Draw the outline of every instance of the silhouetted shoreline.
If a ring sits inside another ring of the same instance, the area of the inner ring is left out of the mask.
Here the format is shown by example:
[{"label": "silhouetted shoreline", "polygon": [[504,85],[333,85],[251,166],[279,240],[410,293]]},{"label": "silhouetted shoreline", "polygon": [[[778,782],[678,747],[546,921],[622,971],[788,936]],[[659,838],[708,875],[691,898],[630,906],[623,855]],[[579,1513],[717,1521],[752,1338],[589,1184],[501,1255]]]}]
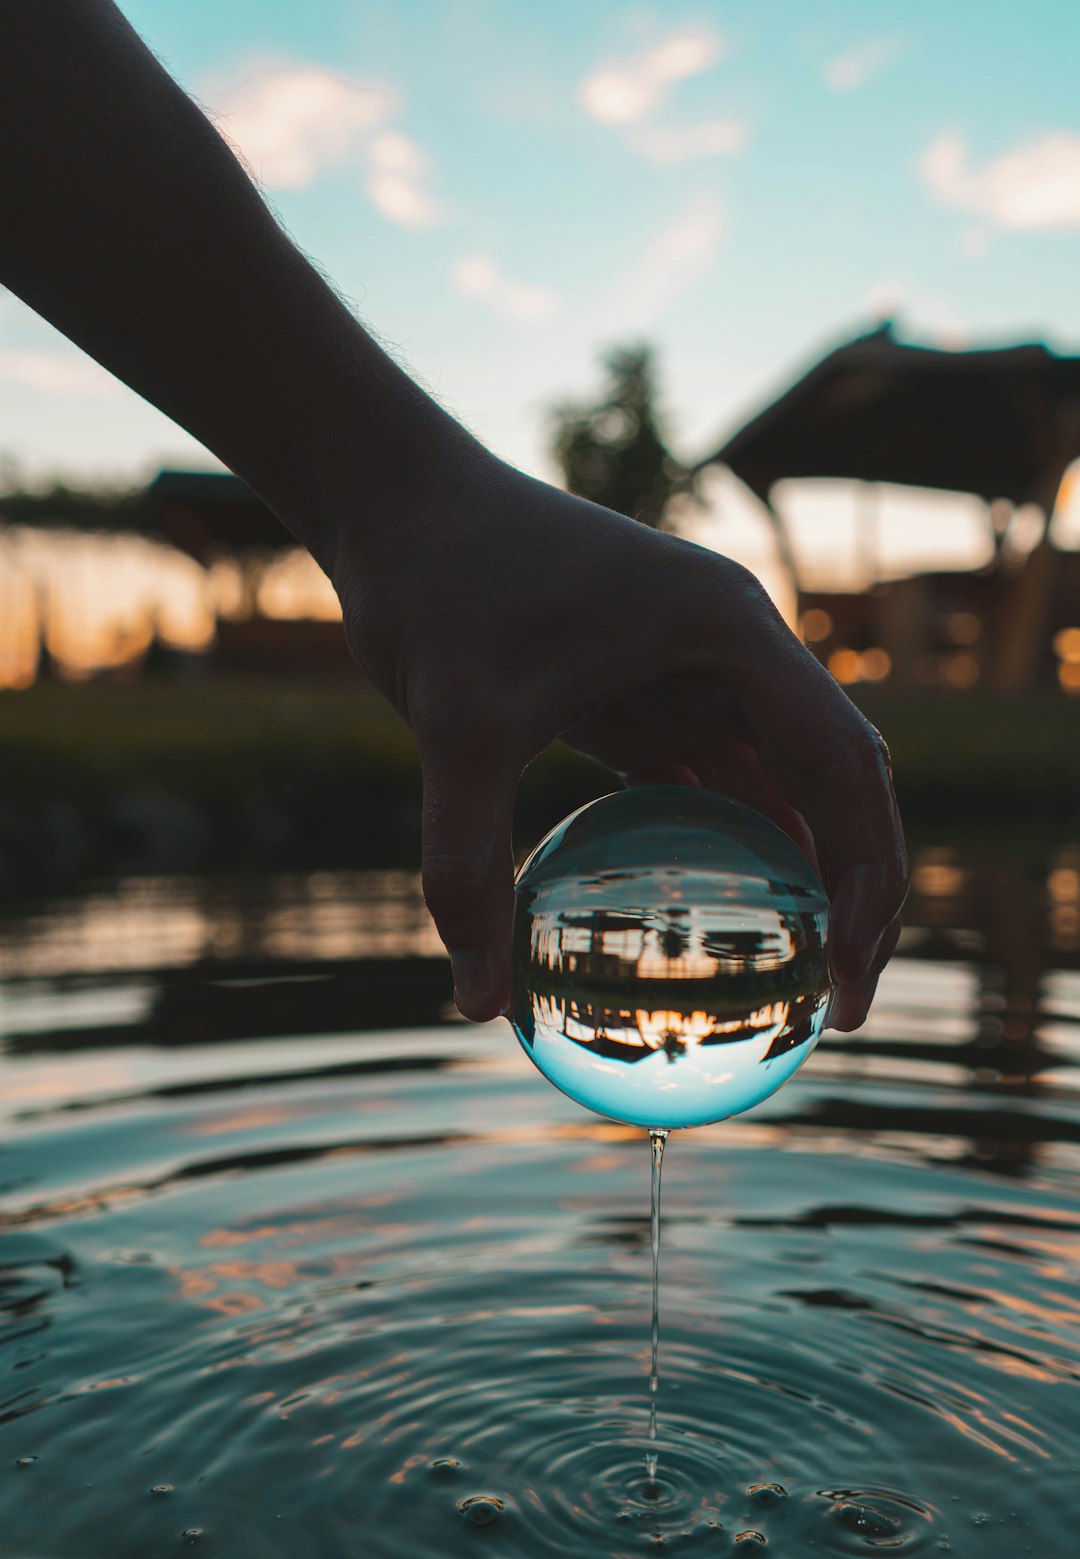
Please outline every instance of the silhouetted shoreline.
[{"label": "silhouetted shoreline", "polygon": [[[362,680],[321,685],[218,678],[192,682],[157,677],[126,686],[47,684],[0,696],[0,895],[64,888],[95,877],[137,872],[416,865],[419,854],[420,777],[411,733]],[[980,829],[1050,824],[1059,830],[1080,815],[1080,711],[1070,698],[1054,694],[1009,698],[969,693],[959,696],[866,696],[857,700],[890,742],[904,820],[918,832],[939,824]],[[515,821],[518,843],[527,850],[560,816],[618,784],[607,772],[557,746],[528,768],[522,781]]]}]

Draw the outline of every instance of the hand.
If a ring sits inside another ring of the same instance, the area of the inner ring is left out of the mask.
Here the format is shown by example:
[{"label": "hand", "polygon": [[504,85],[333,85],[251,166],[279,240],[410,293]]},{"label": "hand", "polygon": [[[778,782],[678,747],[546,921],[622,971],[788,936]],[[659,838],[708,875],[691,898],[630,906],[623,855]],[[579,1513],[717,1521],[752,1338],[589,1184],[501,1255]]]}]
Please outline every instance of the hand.
[{"label": "hand", "polygon": [[512,879],[510,836],[514,794],[522,768],[559,735],[630,781],[672,778],[726,789],[770,813],[816,853],[830,897],[835,1026],[857,1027],[896,939],[905,881],[903,845],[882,741],[781,621],[756,581],[735,563],[539,484],[495,460],[385,355],[279,227],[222,139],[108,0],[55,0],[50,6],[0,6],[0,137],[17,152],[0,160],[0,204],[5,213],[0,279],[38,312],[191,433],[250,483],[324,567],[339,590],[352,652],[415,730],[424,772],[423,877],[429,905],[454,961],[457,1000],[466,1017],[491,1018],[508,1002]]},{"label": "hand", "polygon": [[773,817],[817,861],[830,897],[830,959],[836,990],[829,1022],[844,1031],[860,1026],[896,940],[907,880],[904,845],[884,742],[786,626],[755,577],[730,560],[564,493],[485,456],[474,465],[469,479],[417,500],[380,531],[382,546],[339,543],[335,575],[352,653],[415,731],[424,777],[422,849],[424,894],[453,962],[457,1004],[466,1018],[489,1020],[508,1006],[513,879],[511,828],[515,791],[523,768],[557,737],[607,765],[628,782],[697,782],[739,798]]}]

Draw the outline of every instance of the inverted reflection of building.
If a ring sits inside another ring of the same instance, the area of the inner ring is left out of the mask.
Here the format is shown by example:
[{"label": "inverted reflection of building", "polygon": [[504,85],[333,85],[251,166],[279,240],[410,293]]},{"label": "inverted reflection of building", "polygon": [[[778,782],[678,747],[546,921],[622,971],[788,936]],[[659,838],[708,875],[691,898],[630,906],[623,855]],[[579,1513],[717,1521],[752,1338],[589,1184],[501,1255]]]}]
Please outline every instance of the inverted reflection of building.
[{"label": "inverted reflection of building", "polygon": [[790,958],[755,967],[734,961],[728,966],[703,958],[692,971],[652,967],[604,953],[593,956],[569,954],[561,962],[552,958],[528,962],[521,975],[529,989],[561,1001],[574,1010],[595,1015],[593,1026],[602,1025],[605,1015],[626,1009],[632,999],[635,1007],[647,1005],[650,1010],[711,1011],[719,1022],[734,1021],[771,1003],[818,995],[828,983],[825,950],[820,946],[799,948]]},{"label": "inverted reflection of building", "polygon": [[769,1061],[789,1052],[817,1037],[820,1033],[826,996],[824,994],[816,998],[799,997],[791,1005],[787,1023],[775,1034],[768,1050],[761,1060]]},{"label": "inverted reflection of building", "polygon": [[644,933],[637,952],[612,948],[608,937],[599,936],[587,943],[573,927],[569,938],[563,926],[534,928],[529,961],[535,969],[543,968],[562,977],[573,976],[611,986],[640,978],[692,982],[758,973],[769,975],[798,963],[806,954],[820,959],[821,939],[812,915],[782,919],[780,929],[743,931],[732,929],[711,930],[699,933],[696,945],[683,938],[681,952],[666,952],[658,937],[655,949]]},{"label": "inverted reflection of building", "polygon": [[565,1000],[552,993],[533,992],[530,1017],[534,1032],[556,1033],[588,1049],[590,1054],[631,1065],[661,1050],[673,1061],[693,1048],[736,1044],[750,1039],[771,1041],[763,1061],[788,1052],[815,1036],[815,1021],[823,1006],[824,994],[768,1003],[747,1014],[725,1019],[705,1009],[685,1010],[640,1008],[633,1010],[599,1009]]}]

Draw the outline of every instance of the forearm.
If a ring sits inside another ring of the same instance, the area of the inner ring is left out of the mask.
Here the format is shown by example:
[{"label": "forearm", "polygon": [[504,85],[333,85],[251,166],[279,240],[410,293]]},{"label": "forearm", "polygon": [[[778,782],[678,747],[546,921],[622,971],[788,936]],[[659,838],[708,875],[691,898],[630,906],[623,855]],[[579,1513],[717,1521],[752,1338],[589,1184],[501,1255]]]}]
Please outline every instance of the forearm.
[{"label": "forearm", "polygon": [[184,427],[259,491],[333,576],[337,520],[344,503],[360,525],[385,523],[395,489],[418,479],[423,464],[469,462],[479,446],[411,381],[363,330],[334,292],[282,232],[241,166],[208,120],[167,74],[108,0],[7,0],[0,10],[0,281],[127,384]]}]

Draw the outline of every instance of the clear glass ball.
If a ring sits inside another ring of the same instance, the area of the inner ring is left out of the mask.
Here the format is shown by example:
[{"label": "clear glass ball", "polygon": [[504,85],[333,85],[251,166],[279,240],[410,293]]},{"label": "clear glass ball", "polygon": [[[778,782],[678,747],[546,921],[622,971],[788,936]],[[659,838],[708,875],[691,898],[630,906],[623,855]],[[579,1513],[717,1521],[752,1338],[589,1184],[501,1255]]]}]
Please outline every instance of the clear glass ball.
[{"label": "clear glass ball", "polygon": [[830,988],[826,942],[828,903],[824,887],[804,854],[780,829],[753,809],[704,789],[649,785],[604,796],[568,816],[541,841],[517,875],[514,917],[512,1023],[525,1052],[550,1081],[579,1103],[613,1120],[645,1127],[670,1129],[714,1122],[753,1107],[785,1083],[812,1053],[823,1027]]}]

